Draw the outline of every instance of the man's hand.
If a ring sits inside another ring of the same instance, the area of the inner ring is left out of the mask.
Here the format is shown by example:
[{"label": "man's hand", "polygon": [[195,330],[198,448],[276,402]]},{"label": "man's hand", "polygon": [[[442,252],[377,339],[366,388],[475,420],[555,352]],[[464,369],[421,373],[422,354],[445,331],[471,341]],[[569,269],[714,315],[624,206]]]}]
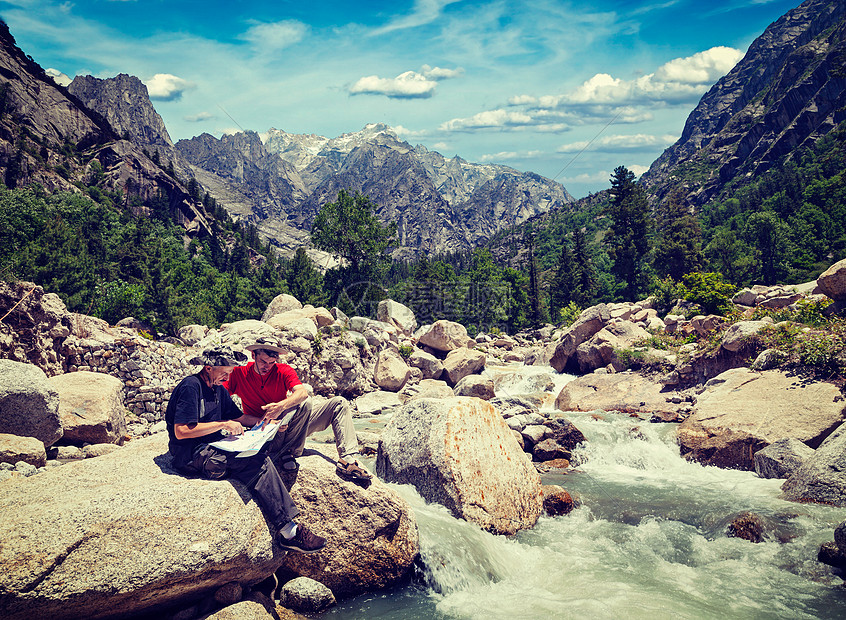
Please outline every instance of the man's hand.
[{"label": "man's hand", "polygon": [[[266,413],[260,422],[262,424],[278,421],[285,409],[286,401],[278,401],[280,402],[270,403],[262,406],[262,410]],[[287,430],[288,424],[282,425],[280,423],[278,431],[283,432]]]},{"label": "man's hand", "polygon": [[229,432],[230,435],[242,435],[244,432],[244,428],[242,424],[236,420],[227,420],[222,422],[223,426],[220,430],[225,430]]}]

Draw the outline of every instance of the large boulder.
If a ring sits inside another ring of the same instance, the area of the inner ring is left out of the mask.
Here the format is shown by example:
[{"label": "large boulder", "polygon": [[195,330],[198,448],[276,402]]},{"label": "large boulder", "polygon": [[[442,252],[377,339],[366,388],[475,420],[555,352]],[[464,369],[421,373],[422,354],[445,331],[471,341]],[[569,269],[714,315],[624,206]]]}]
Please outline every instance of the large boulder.
[{"label": "large boulder", "polygon": [[379,352],[374,371],[374,382],[381,388],[388,391],[397,392],[402,389],[408,380],[411,374],[411,369],[401,357],[396,352],[391,349],[386,348]]},{"label": "large boulder", "polygon": [[191,324],[193,325],[186,325],[180,328],[177,333],[178,337],[188,346],[192,346],[198,343],[208,334],[209,328],[203,325]]},{"label": "large boulder", "polygon": [[373,392],[369,392],[359,397],[355,400],[355,405],[359,415],[363,417],[380,414],[382,410],[400,406],[402,403],[398,394],[391,391],[378,390]]},{"label": "large boulder", "polygon": [[759,477],[768,479],[777,478],[787,478],[795,472],[800,467],[802,463],[814,454],[814,450],[795,438],[784,438],[776,441],[754,454],[754,470]]},{"label": "large boulder", "polygon": [[817,282],[820,292],[837,301],[846,301],[846,258],[829,267],[826,271],[818,277]]},{"label": "large boulder", "polygon": [[407,361],[409,366],[420,369],[422,379],[439,379],[443,371],[443,363],[433,355],[419,349],[415,348],[412,352]]},{"label": "large boulder", "polygon": [[31,364],[0,359],[0,432],[39,439],[47,448],[62,438],[63,432],[59,412],[59,398],[57,392],[50,385],[44,372],[38,367]]},{"label": "large boulder", "polygon": [[607,411],[619,411],[658,416],[661,420],[674,421],[689,408],[689,403],[685,403],[682,399],[672,397],[672,392],[665,392],[662,385],[638,374],[628,372],[612,374],[592,374],[581,376],[566,384],[559,393],[555,401],[555,407],[562,411],[591,411],[599,409]]},{"label": "large boulder", "polygon": [[721,341],[721,346],[728,351],[735,352],[739,351],[742,347],[748,343],[760,332],[765,328],[772,325],[772,321],[757,320],[753,321],[740,321],[733,324],[724,331]]},{"label": "large boulder", "polygon": [[426,500],[444,505],[457,517],[476,523],[486,530],[502,534],[513,534],[520,530],[533,527],[542,511],[542,495],[539,475],[523,452],[505,421],[489,403],[476,398],[456,397],[449,399],[421,399],[406,404],[393,418],[383,432],[377,456],[377,474],[386,481],[414,485]]},{"label": "large boulder", "polygon": [[398,394],[399,399],[404,404],[413,400],[424,398],[437,398],[439,399],[450,398],[454,396],[453,389],[444,381],[433,379],[423,379],[419,383],[406,385]]},{"label": "large boulder", "polygon": [[263,314],[261,320],[266,321],[274,316],[290,310],[298,310],[303,307],[302,303],[294,297],[288,294],[279,294],[270,303]]},{"label": "large boulder", "polygon": [[550,360],[550,365],[559,373],[568,370],[577,370],[577,365],[574,356],[579,346],[600,331],[611,319],[611,307],[607,304],[599,304],[583,311],[577,319],[554,345],[554,352]]},{"label": "large boulder", "polygon": [[587,341],[578,346],[576,352],[577,362],[581,373],[586,373],[609,364],[618,362],[617,350],[628,348],[637,342],[649,338],[650,334],[643,328],[630,321],[613,321],[595,334]]},{"label": "large boulder", "polygon": [[27,463],[36,467],[42,467],[46,465],[46,451],[44,445],[41,441],[31,437],[22,437],[17,435],[5,434],[0,434],[0,463],[4,463],[15,464],[20,461]]},{"label": "large boulder", "polygon": [[406,578],[419,552],[417,523],[410,506],[382,481],[375,478],[367,489],[343,480],[335,474],[333,448],[324,454],[309,449],[298,460],[300,467],[296,482],[291,490],[292,498],[304,512],[297,518],[327,538],[326,548],[316,554],[290,554],[284,559],[283,566],[301,576],[309,577],[326,585],[338,597],[386,588]]},{"label": "large boulder", "polygon": [[165,455],[168,435],[162,433],[134,442],[110,454],[53,468],[30,478],[14,478],[4,483],[0,501],[0,541],[0,618],[15,619],[50,618],[54,620],[128,616],[195,596],[233,581],[248,585],[264,580],[279,566],[284,554],[273,546],[273,538],[259,507],[250,498],[248,489],[236,482],[184,478],[171,468],[171,458]]},{"label": "large boulder", "polygon": [[425,345],[442,352],[448,352],[457,349],[466,347],[469,339],[466,328],[461,324],[446,320],[438,320],[423,334],[419,338],[419,344]]},{"label": "large boulder", "polygon": [[253,319],[248,319],[222,324],[218,330],[210,330],[204,338],[195,345],[197,349],[206,349],[222,344],[232,346],[235,350],[240,350],[247,346],[252,344],[260,337],[276,335],[276,330],[265,322]]},{"label": "large boulder", "polygon": [[789,478],[783,483],[782,488],[784,498],[792,501],[822,503],[841,507],[846,506],[846,425],[841,424]]},{"label": "large boulder", "polygon": [[753,454],[781,438],[792,437],[815,449],[843,421],[844,407],[838,388],[830,384],[819,382],[810,383],[776,370],[756,372],[746,368],[736,368],[727,371],[708,381],[703,393],[699,395],[693,414],[678,427],[678,439],[682,453],[701,463],[723,467],[750,470],[754,469]]},{"label": "large boulder", "polygon": [[454,386],[462,379],[469,375],[481,372],[485,365],[486,361],[486,355],[480,351],[474,349],[462,348],[452,350],[448,353],[443,363],[445,375],[448,383]]},{"label": "large boulder", "polygon": [[490,400],[495,397],[494,388],[494,384],[492,380],[486,377],[479,375],[468,375],[461,379],[456,385],[453,391],[456,396],[461,396],[476,397],[485,400]]},{"label": "large boulder", "polygon": [[115,377],[101,373],[83,371],[56,376],[48,380],[51,386],[59,394],[59,412],[66,441],[79,444],[86,443],[96,444],[105,443],[119,444],[123,442],[126,434],[125,408],[123,402],[123,382]]},{"label": "large boulder", "polygon": [[398,328],[405,334],[409,335],[413,334],[417,326],[417,322],[413,311],[404,305],[393,300],[387,299],[379,302],[377,309],[377,320],[395,325]]}]

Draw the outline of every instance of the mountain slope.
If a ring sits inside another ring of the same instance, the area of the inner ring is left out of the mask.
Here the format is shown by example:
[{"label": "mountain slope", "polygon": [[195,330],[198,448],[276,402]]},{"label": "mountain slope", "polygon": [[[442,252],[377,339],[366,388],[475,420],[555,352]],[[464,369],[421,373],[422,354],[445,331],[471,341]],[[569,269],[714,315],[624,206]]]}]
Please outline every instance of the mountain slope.
[{"label": "mountain slope", "polygon": [[744,58],[705,95],[687,120],[681,138],[655,161],[640,181],[660,201],[677,187],[685,188],[690,203],[700,205],[719,194],[724,185],[741,176],[759,174],[768,169],[794,149],[815,142],[846,118],[846,4],[841,0],[808,0],[772,24],[753,42]]}]

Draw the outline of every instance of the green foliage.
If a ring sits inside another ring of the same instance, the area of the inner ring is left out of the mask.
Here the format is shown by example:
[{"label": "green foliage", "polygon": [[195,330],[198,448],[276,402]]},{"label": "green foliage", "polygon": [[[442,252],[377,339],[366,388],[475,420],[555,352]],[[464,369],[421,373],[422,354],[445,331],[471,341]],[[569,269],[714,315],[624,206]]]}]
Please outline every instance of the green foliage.
[{"label": "green foliage", "polygon": [[131,316],[142,321],[146,319],[144,307],[145,295],[144,287],[139,284],[130,284],[120,279],[109,282],[98,281],[95,288],[95,296],[96,304],[93,309],[92,315],[102,319],[113,325],[123,318]]},{"label": "green foliage", "polygon": [[731,298],[737,288],[724,281],[721,273],[704,273],[694,272],[684,276],[682,282],[683,299],[696,304],[707,314],[719,314],[724,315],[732,311]]},{"label": "green foliage", "polygon": [[611,271],[616,278],[621,288],[622,299],[635,300],[645,291],[648,280],[648,270],[651,226],[650,213],[645,190],[635,182],[634,173],[619,165],[614,171],[611,181],[611,202],[603,212],[611,218],[610,226],[604,240],[613,264]]},{"label": "green foliage", "polygon": [[318,331],[315,336],[311,343],[311,347],[313,354],[316,358],[320,358],[324,349],[322,336]]},{"label": "green foliage", "polygon": [[406,344],[399,345],[399,351],[398,351],[400,355],[404,360],[408,360],[414,351],[414,347]]},{"label": "green foliage", "polygon": [[655,245],[654,256],[655,271],[659,274],[678,281],[686,274],[698,270],[702,265],[701,232],[699,223],[683,202],[683,196],[676,191],[659,210],[657,226],[658,230],[658,239]]},{"label": "green foliage", "polygon": [[682,284],[674,280],[670,275],[663,279],[653,278],[649,291],[650,296],[654,297],[657,308],[660,313],[665,313],[670,310],[678,299],[685,298],[686,290]]},{"label": "green foliage", "polygon": [[285,266],[284,277],[290,294],[303,303],[311,304],[315,306],[322,306],[326,304],[326,298],[323,277],[307,254],[304,247],[299,247],[291,261]]},{"label": "green foliage", "polygon": [[577,320],[583,309],[577,305],[573,300],[568,305],[559,310],[559,323],[563,324],[565,327],[569,327]]}]

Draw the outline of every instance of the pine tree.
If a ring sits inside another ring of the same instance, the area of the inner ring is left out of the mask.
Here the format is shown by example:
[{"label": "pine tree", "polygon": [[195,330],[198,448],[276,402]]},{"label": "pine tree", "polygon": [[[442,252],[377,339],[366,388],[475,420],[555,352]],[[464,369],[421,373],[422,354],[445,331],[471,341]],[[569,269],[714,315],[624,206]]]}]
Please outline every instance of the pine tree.
[{"label": "pine tree", "polygon": [[703,258],[702,253],[701,229],[697,220],[684,204],[682,193],[674,192],[659,210],[657,227],[659,235],[654,252],[654,263],[656,272],[662,276],[669,276],[676,281],[680,281],[685,274],[700,270]]},{"label": "pine tree", "polygon": [[647,281],[650,247],[650,220],[649,209],[644,189],[636,183],[634,174],[623,166],[619,166],[614,170],[610,191],[612,201],[603,212],[613,220],[605,238],[609,257],[614,261],[612,271],[622,289],[622,297],[627,300],[635,300],[645,291]]},{"label": "pine tree", "polygon": [[586,307],[596,294],[597,284],[597,278],[584,230],[577,228],[573,232],[574,241],[573,262],[573,269],[574,277],[572,285],[573,292],[570,299],[582,307]]},{"label": "pine tree", "polygon": [[320,306],[326,303],[325,294],[323,288],[323,277],[307,254],[305,248],[301,246],[296,251],[294,256],[285,269],[285,278],[290,294],[303,303],[307,303],[316,306]]}]

